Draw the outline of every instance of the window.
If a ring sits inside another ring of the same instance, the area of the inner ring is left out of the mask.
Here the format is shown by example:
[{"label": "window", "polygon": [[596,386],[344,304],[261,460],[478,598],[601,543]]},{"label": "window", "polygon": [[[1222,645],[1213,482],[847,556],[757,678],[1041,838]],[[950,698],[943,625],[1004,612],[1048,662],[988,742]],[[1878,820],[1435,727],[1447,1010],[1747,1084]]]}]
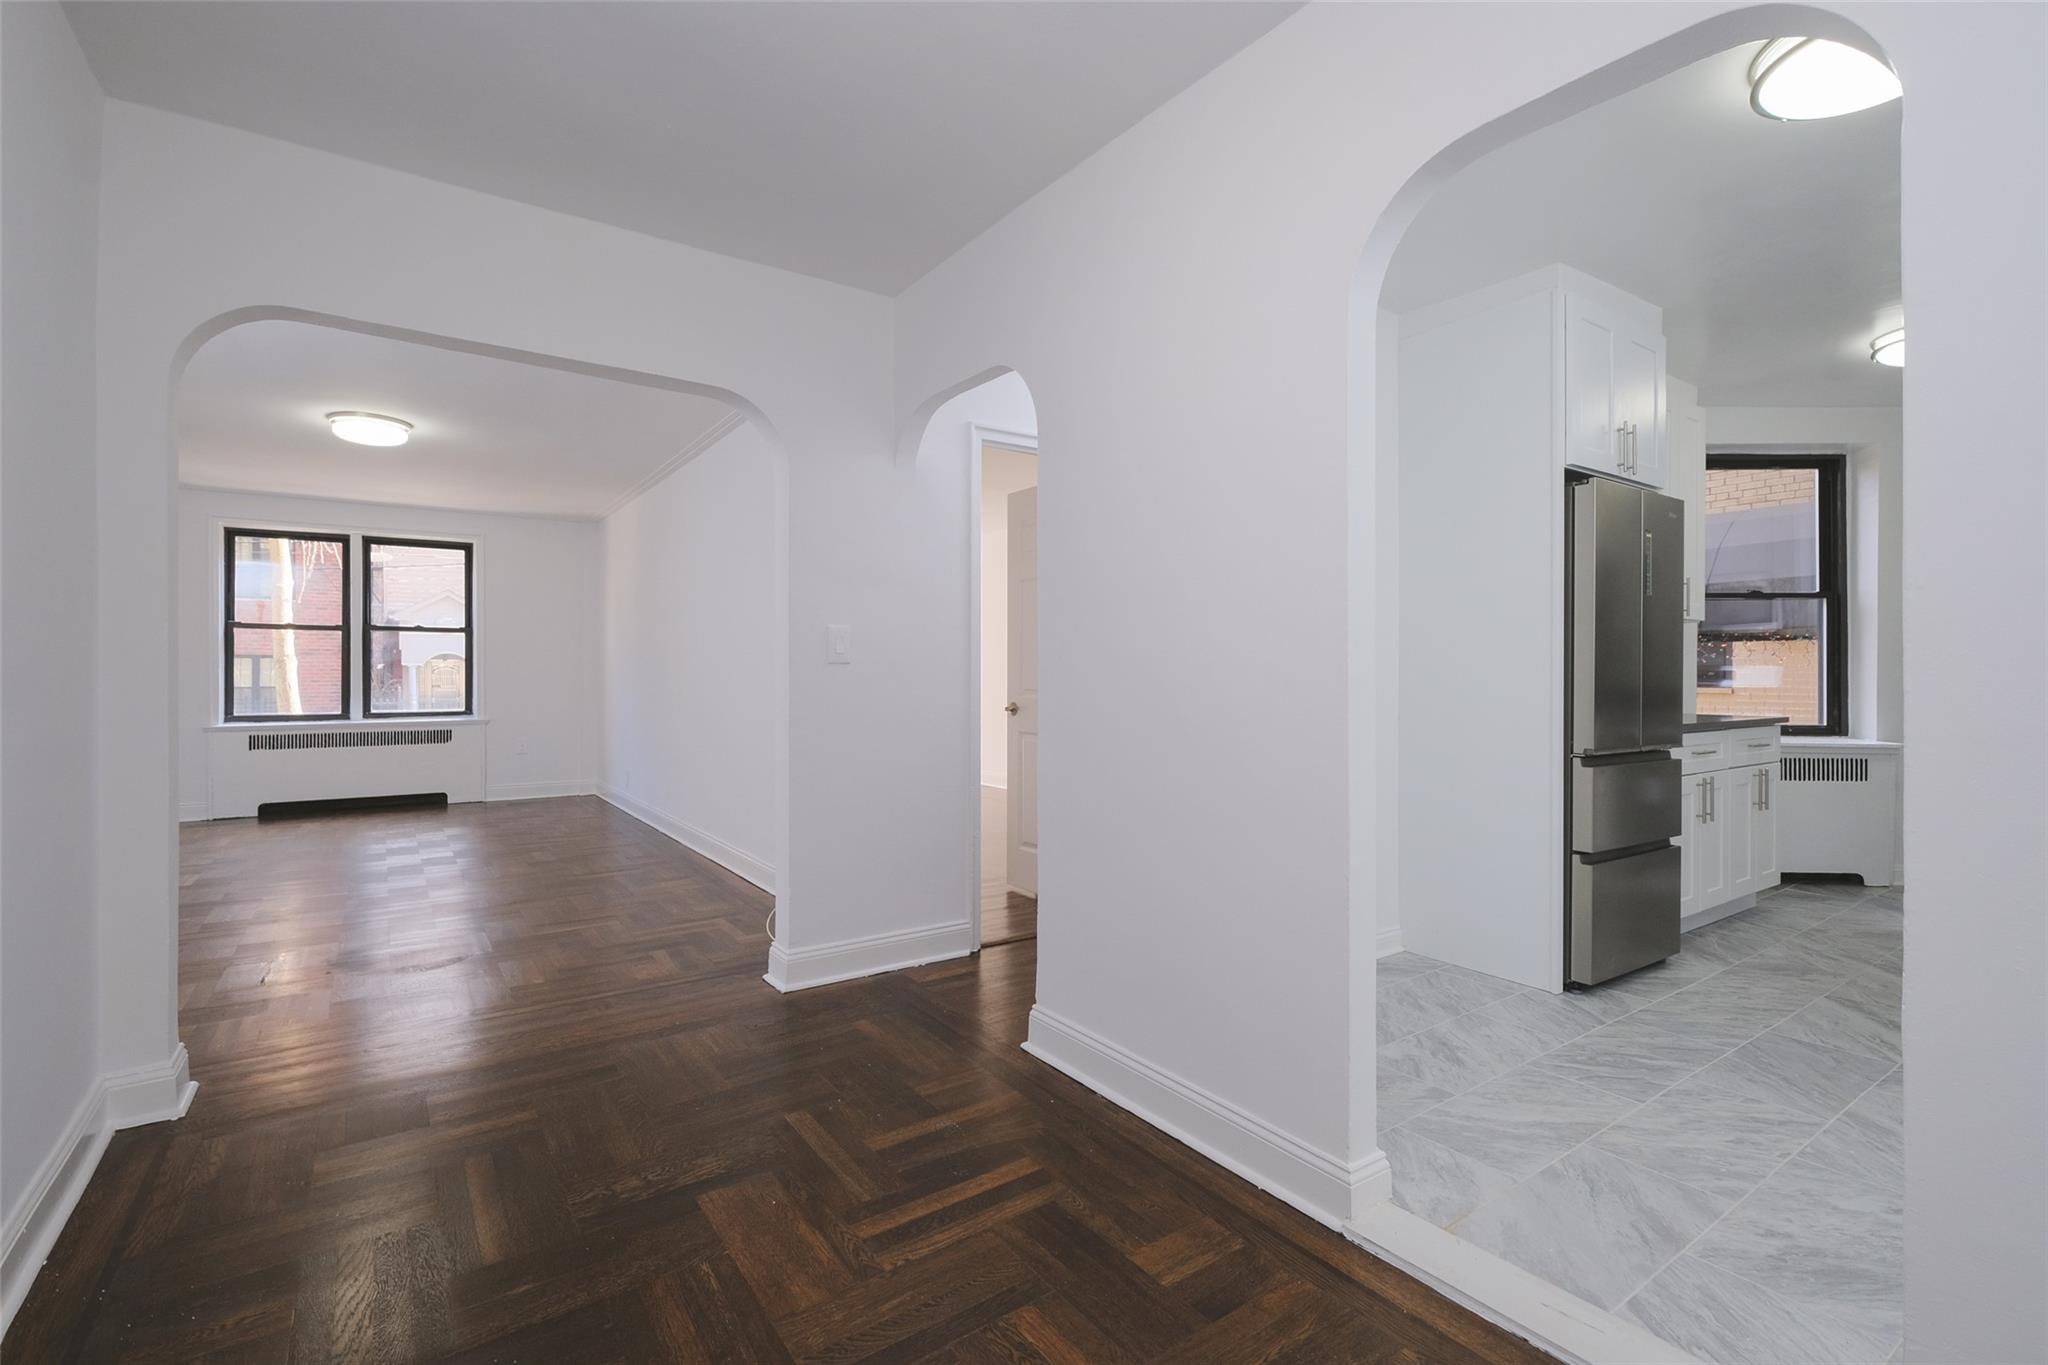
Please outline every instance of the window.
[{"label": "window", "polygon": [[370,716],[470,714],[473,707],[472,546],[467,543],[364,537],[365,715]]},{"label": "window", "polygon": [[1789,717],[1787,734],[1846,734],[1844,625],[1845,523],[1842,462],[1839,457],[1709,454],[1707,464],[1705,535],[1705,615],[1699,631],[1696,671],[1698,710],[1704,714]]},{"label": "window", "polygon": [[224,534],[224,646],[226,665],[224,716],[228,720],[339,719],[348,716],[348,540],[343,536],[228,528]]}]

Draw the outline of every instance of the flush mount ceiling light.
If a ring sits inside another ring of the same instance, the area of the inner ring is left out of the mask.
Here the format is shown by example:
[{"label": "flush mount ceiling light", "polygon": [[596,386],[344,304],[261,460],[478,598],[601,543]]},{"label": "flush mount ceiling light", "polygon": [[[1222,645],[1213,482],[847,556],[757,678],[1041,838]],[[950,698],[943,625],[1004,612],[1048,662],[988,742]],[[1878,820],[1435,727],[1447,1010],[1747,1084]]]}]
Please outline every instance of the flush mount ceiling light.
[{"label": "flush mount ceiling light", "polygon": [[1896,75],[1881,61],[1857,49],[1821,38],[1787,37],[1765,43],[1750,66],[1751,106],[1759,115],[1783,121],[1824,119],[1856,112],[1899,98],[1903,89]]},{"label": "flush mount ceiling light", "polygon": [[357,444],[379,447],[394,447],[407,443],[412,424],[400,419],[364,412],[342,411],[329,413],[325,416],[334,434],[341,439]]},{"label": "flush mount ceiling light", "polygon": [[1891,367],[1904,367],[1904,329],[1900,327],[1886,332],[1873,339],[1870,344],[1871,359],[1879,364]]}]

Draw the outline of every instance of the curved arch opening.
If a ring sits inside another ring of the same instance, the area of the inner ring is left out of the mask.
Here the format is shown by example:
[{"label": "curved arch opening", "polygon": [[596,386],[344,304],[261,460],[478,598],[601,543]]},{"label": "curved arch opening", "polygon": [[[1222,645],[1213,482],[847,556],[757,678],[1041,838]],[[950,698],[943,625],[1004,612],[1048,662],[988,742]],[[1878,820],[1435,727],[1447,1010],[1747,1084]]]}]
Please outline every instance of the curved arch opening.
[{"label": "curved arch opening", "polygon": [[[178,480],[177,770],[181,821],[239,816],[277,776],[247,765],[243,731],[319,729],[292,713],[334,715],[328,729],[373,730],[384,713],[444,718],[453,739],[382,770],[359,748],[352,767],[307,768],[296,777],[330,799],[371,798],[395,782],[481,802],[595,796],[756,884],[763,918],[788,891],[788,457],[771,420],[747,397],[713,385],[282,306],[229,311],[192,332],[174,357],[169,392]],[[247,541],[288,567],[295,534],[315,538],[346,567],[347,599],[291,625],[242,628],[240,619],[285,620],[293,607],[272,590],[285,577],[222,552],[225,529],[277,532]],[[373,449],[337,441],[324,420],[333,409],[389,413],[413,424],[405,445]],[[308,637],[334,617],[320,641],[340,670],[329,685],[283,637]]]},{"label": "curved arch opening", "polygon": [[[1781,868],[1762,850],[1775,818],[1761,791],[1778,777],[1775,761],[1750,764],[1746,799],[1720,795],[1718,812],[1742,811],[1742,846],[1713,844],[1714,816],[1669,760],[1670,815],[1634,845],[1608,847],[1573,820],[1598,787],[1572,753],[1590,714],[1575,686],[1594,665],[1570,623],[1595,611],[1567,566],[1592,564],[1568,521],[1572,480],[1647,492],[1642,503],[1698,548],[1711,494],[1715,539],[1724,548],[1768,520],[1773,553],[1839,593],[1806,625],[1784,622],[1772,647],[1856,676],[1839,702],[1813,690],[1809,713],[1706,686],[1708,644],[1747,629],[1723,612],[1735,558],[1654,557],[1666,589],[1640,610],[1639,672],[1667,680],[1630,748],[1650,759],[1684,745],[1696,683],[1700,711],[1774,712],[1879,738],[1897,669],[1898,385],[1868,364],[1867,339],[1898,323],[1898,106],[1803,128],[1802,156],[1848,138],[1837,166],[1881,165],[1887,183],[1856,186],[1837,173],[1829,191],[1870,200],[1850,229],[1802,200],[1785,128],[1755,116],[1741,75],[1756,44],[1790,34],[1835,40],[1883,59],[1871,38],[1837,16],[1792,5],[1719,14],[1466,133],[1415,170],[1370,228],[1352,285],[1353,653],[1354,791],[1368,793],[1351,837],[1374,883],[1353,890],[1352,936],[1399,959],[1353,958],[1353,1057],[1353,1122],[1357,1151],[1386,1149],[1400,1206],[1606,1309],[1663,1289],[1638,1277],[1618,1296],[1584,1268],[1614,1261],[1615,1231],[1589,1212],[1565,1257],[1535,1257],[1507,1231],[1521,1205],[1589,1177],[1566,1160],[1578,1144],[1512,1156],[1476,1152],[1453,1117],[1505,1134],[1523,1126],[1510,1101],[1517,1085],[1586,1086],[1587,1112],[1617,1099],[1647,1127],[1666,1120],[1655,1047],[1600,1049],[1588,1036],[1682,989],[1704,1002],[1735,943],[1760,940]],[[1526,1006],[1519,1054],[1486,1060],[1459,1043],[1452,989],[1491,981]],[[1759,461],[1823,463],[1799,486],[1747,503],[1710,467],[1741,449]],[[1573,954],[1606,930],[1655,918],[1657,941],[1604,963]],[[1624,899],[1601,899],[1591,861],[1612,869],[1657,864]],[[1648,415],[1637,422],[1617,358],[1639,339]],[[1717,191],[1682,224],[1662,221],[1684,175]],[[1698,121],[1661,167],[1641,146],[1681,115]],[[1697,878],[1709,859],[1746,859],[1711,905]],[[1716,1345],[1676,1318],[1643,1319],[1682,1346],[1711,1357]],[[1401,1183],[1445,1150],[1457,1175],[1440,1188]],[[1596,326],[1610,338],[1604,391],[1587,357]],[[1842,410],[1889,403],[1889,423],[1841,418]],[[1733,1114],[1717,1116],[1732,1144],[1758,1138]],[[1829,611],[1849,621],[1853,654],[1822,623]],[[1781,303],[1804,316],[1769,329],[1762,319]],[[1830,468],[1845,490],[1838,514],[1826,502]],[[1747,328],[1713,312],[1747,302]],[[1867,988],[1896,1002],[1897,972]],[[1858,546],[1830,571],[1829,544]],[[1577,425],[1604,403],[1587,444]],[[1709,143],[1726,148],[1726,162],[1702,163]],[[1803,243],[1832,223],[1838,241]]]},{"label": "curved arch opening", "polygon": [[898,456],[942,484],[956,484],[959,508],[957,576],[964,610],[945,652],[953,657],[950,689],[961,697],[963,903],[970,908],[970,942],[975,949],[1035,938],[1038,931],[1038,523],[1039,441],[1037,401],[1022,375],[1008,367],[992,367],[925,400],[904,433]]}]

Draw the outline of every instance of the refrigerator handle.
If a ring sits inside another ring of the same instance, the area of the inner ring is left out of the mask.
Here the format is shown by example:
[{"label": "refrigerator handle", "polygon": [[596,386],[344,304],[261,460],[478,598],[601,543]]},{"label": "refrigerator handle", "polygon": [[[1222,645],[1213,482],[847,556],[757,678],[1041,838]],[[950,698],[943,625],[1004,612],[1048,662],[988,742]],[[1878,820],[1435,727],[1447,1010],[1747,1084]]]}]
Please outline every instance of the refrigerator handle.
[{"label": "refrigerator handle", "polygon": [[1644,591],[1645,598],[1654,597],[1654,574],[1653,533],[1645,531],[1643,536],[1644,544],[1643,569]]}]

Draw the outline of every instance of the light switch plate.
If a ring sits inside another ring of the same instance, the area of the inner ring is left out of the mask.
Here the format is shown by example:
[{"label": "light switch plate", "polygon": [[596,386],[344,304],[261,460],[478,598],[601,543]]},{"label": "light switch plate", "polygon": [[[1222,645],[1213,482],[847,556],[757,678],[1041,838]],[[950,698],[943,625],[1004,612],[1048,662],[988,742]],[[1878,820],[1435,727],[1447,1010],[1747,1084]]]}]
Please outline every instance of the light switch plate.
[{"label": "light switch plate", "polygon": [[828,664],[850,664],[852,660],[851,651],[851,625],[828,625],[828,645],[827,660]]}]

